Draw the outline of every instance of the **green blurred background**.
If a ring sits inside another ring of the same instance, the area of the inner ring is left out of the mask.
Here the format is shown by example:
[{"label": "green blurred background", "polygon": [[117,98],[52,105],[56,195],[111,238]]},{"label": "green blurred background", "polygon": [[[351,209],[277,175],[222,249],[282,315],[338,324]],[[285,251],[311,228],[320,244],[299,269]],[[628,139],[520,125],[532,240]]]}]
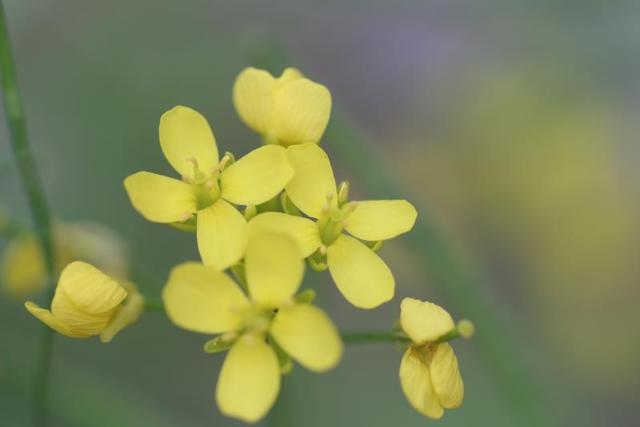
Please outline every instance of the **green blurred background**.
[{"label": "green blurred background", "polygon": [[[196,108],[210,120],[221,149],[243,155],[259,141],[239,120],[230,101],[233,79],[247,65],[261,65],[279,73],[285,64],[295,66],[332,90],[334,113],[324,145],[334,155],[336,144],[349,144],[350,134],[334,123],[347,123],[385,163],[366,165],[372,178],[381,173],[394,175],[424,216],[435,222],[459,261],[485,278],[482,289],[504,328],[516,333],[521,362],[531,373],[544,416],[528,425],[638,425],[637,400],[640,383],[640,309],[640,231],[638,117],[640,110],[640,3],[629,1],[396,1],[263,2],[164,1],[6,1],[31,142],[55,217],[62,221],[90,221],[105,224],[127,241],[131,262],[149,276],[141,286],[146,294],[157,296],[171,266],[197,257],[194,236],[144,221],[131,207],[121,184],[124,177],[140,169],[173,175],[156,142],[159,114],[179,103]],[[241,425],[219,415],[212,395],[222,357],[201,352],[206,337],[176,329],[159,313],[150,313],[107,346],[93,340],[55,339],[51,389],[53,426],[168,426]],[[466,387],[465,404],[437,422],[422,418],[406,403],[397,380],[400,350],[385,344],[349,347],[338,369],[321,376],[297,368],[284,382],[282,395],[265,426],[419,426],[510,426],[527,424],[510,404],[519,391],[506,392],[473,340],[455,343]],[[308,282],[320,290],[319,301],[343,329],[384,329],[399,316],[399,297],[408,295],[439,302],[457,318],[467,316],[439,281],[428,275],[405,236],[387,244],[382,252],[396,274],[398,298],[375,311],[357,311],[344,302],[326,276],[308,272]],[[41,326],[18,302],[0,295],[0,427],[30,425],[32,385]],[[29,214],[9,148],[5,121],[0,124],[0,204],[12,216],[29,225]],[[358,197],[382,196],[363,184],[350,166],[365,159],[334,156],[338,178],[350,178]]]}]

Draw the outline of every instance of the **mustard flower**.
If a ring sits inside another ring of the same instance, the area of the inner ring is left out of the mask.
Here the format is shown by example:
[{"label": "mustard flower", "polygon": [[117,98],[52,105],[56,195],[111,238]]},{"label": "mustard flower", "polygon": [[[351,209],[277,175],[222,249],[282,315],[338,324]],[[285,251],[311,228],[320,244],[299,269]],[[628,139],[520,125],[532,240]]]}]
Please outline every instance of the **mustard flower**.
[{"label": "mustard flower", "polygon": [[234,163],[229,153],[219,162],[218,149],[212,131],[204,116],[192,109],[178,105],[161,116],[159,128],[159,138],[162,151],[173,168],[183,177],[179,180],[148,172],[138,172],[126,178],[124,184],[133,205],[147,220],[160,223],[188,224],[192,222],[196,224],[197,242],[203,263],[224,269],[236,263],[242,258],[246,244],[246,219],[233,205],[257,205],[270,199],[280,193],[293,174],[283,147],[272,145],[255,149]]},{"label": "mustard flower", "polygon": [[464,385],[460,373],[457,359],[451,346],[446,340],[454,331],[458,336],[469,337],[473,332],[473,325],[468,320],[460,321],[457,328],[449,313],[436,304],[411,298],[404,298],[401,304],[401,327],[412,342],[405,352],[401,362],[399,376],[403,392],[413,407],[422,414],[433,419],[442,418],[445,409],[451,409],[460,406],[464,396]]},{"label": "mustard flower", "polygon": [[281,76],[276,78],[266,71],[250,67],[242,71],[236,79],[233,89],[233,101],[238,114],[247,126],[263,136],[266,143],[280,144],[285,146],[310,142],[315,143],[319,142],[326,128],[331,113],[331,95],[327,88],[304,77],[300,71],[294,68],[286,68]]},{"label": "mustard flower", "polygon": [[294,177],[286,187],[286,194],[297,208],[312,219],[282,213],[270,212],[261,214],[252,219],[250,228],[258,230],[276,230],[289,233],[297,240],[305,256],[322,268],[327,267],[336,285],[345,298],[354,306],[367,309],[376,307],[392,298],[395,290],[395,280],[389,268],[372,248],[358,239],[373,242],[387,240],[411,230],[415,222],[417,214],[415,209],[407,200],[372,200],[352,202],[347,201],[347,187],[343,185],[338,191],[330,162],[326,153],[317,144],[303,144],[289,147],[286,152],[295,171]]},{"label": "mustard flower", "polygon": [[[67,222],[56,224],[54,228],[54,239],[56,259],[55,265],[58,271],[74,260],[83,260],[94,264],[109,275],[120,278],[127,277],[128,273],[127,248],[121,237],[112,230],[100,224],[89,222]],[[21,233],[12,238],[4,249],[0,261],[0,279],[3,292],[14,299],[22,299],[45,288],[47,280],[47,275],[44,260],[38,239],[33,233]]]},{"label": "mustard flower", "polygon": [[222,335],[211,341],[226,343],[230,350],[225,359],[216,388],[216,400],[221,413],[250,422],[255,422],[263,417],[275,402],[280,386],[280,369],[276,349],[281,349],[306,368],[319,372],[328,370],[336,365],[342,353],[342,342],[334,325],[324,312],[311,304],[299,302],[294,297],[303,279],[304,265],[299,249],[292,239],[283,234],[264,233],[251,237],[246,250],[245,267],[248,296],[226,275],[209,266],[191,262],[184,263],[174,268],[163,291],[163,299],[168,316],[177,326],[199,333]]},{"label": "mustard flower", "polygon": [[144,308],[144,300],[131,283],[119,283],[93,266],[82,261],[75,261],[64,268],[59,279],[51,305],[51,310],[44,309],[32,302],[26,302],[25,307],[29,312],[48,326],[63,335],[74,338],[85,338],[99,334],[101,342],[109,342],[116,333],[137,320]]}]

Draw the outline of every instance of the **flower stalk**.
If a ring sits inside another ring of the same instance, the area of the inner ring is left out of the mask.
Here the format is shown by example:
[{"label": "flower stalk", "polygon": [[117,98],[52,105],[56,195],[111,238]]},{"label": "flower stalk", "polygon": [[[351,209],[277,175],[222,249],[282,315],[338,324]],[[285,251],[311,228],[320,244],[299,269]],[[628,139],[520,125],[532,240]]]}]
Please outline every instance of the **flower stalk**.
[{"label": "flower stalk", "polygon": [[[24,114],[21,102],[19,89],[12,52],[4,3],[0,0],[0,71],[2,83],[2,95],[7,122],[9,127],[11,148],[19,171],[20,177],[31,212],[35,229],[44,257],[49,286],[46,298],[48,304],[52,300],[54,289],[52,285],[55,274],[55,258],[51,222],[51,217],[34,157],[28,143]],[[50,364],[54,334],[50,328],[44,326],[36,376],[34,403],[34,421],[36,426],[45,426],[47,422],[47,400]]]}]

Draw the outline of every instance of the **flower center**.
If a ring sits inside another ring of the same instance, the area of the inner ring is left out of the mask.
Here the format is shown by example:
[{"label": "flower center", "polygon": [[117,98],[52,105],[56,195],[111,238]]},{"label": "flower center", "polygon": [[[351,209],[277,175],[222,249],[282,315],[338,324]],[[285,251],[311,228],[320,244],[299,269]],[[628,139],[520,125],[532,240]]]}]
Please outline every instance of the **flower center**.
[{"label": "flower center", "polygon": [[242,315],[243,332],[245,333],[249,332],[258,333],[266,333],[269,329],[270,324],[275,314],[275,310],[267,310],[252,306],[245,311]]},{"label": "flower center", "polygon": [[196,196],[198,210],[206,208],[214,204],[219,199],[220,195],[219,173],[227,164],[232,162],[232,155],[226,154],[221,161],[217,169],[210,172],[205,172],[200,169],[197,159],[193,157],[187,159],[192,165],[192,178],[183,177],[183,180],[191,185]]},{"label": "flower center", "polygon": [[329,194],[327,197],[327,201],[322,210],[322,213],[317,223],[321,240],[324,245],[327,246],[331,245],[341,234],[344,228],[346,219],[354,211],[357,206],[358,205],[354,202],[333,203],[333,195]]},{"label": "flower center", "polygon": [[220,195],[220,188],[217,177],[208,180],[203,183],[199,184],[192,184],[193,189],[196,196],[197,204],[197,209],[200,210],[208,207],[212,205],[219,199]]}]

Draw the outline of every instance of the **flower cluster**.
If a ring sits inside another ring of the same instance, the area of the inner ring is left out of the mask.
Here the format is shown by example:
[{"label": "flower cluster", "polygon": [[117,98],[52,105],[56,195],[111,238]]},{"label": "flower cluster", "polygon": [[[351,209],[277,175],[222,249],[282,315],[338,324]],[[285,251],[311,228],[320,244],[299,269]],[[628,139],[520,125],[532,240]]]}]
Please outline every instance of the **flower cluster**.
[{"label": "flower cluster", "polygon": [[[213,336],[203,347],[208,354],[228,350],[216,387],[216,400],[221,413],[253,423],[261,419],[272,407],[279,392],[281,375],[291,371],[293,360],[311,371],[324,372],[336,366],[344,349],[340,333],[325,312],[312,304],[315,294],[312,288],[299,292],[307,264],[317,271],[327,271],[343,297],[356,308],[373,309],[394,298],[396,281],[390,269],[377,253],[383,242],[412,230],[417,217],[416,208],[406,200],[351,200],[348,182],[337,183],[328,154],[319,145],[331,113],[331,96],[327,88],[304,77],[300,71],[289,67],[278,78],[261,69],[249,68],[239,74],[233,88],[233,104],[244,123],[261,136],[262,146],[237,159],[230,151],[220,156],[215,136],[207,120],[197,110],[178,105],[162,115],[159,127],[160,148],[178,176],[173,178],[145,171],[134,173],[123,181],[133,207],[149,221],[166,224],[195,234],[201,262],[187,262],[174,267],[161,294],[167,317],[179,328]],[[456,324],[445,310],[431,303],[405,298],[401,306],[401,329],[394,334],[400,342],[409,343],[399,369],[402,388],[411,404],[423,415],[440,419],[445,408],[454,408],[463,401],[463,385],[456,358],[448,342],[458,336],[470,337],[472,328],[467,320]],[[141,304],[135,292],[86,263],[73,262],[62,272],[50,312],[27,302],[27,309],[50,327],[69,337],[85,337],[98,334],[106,341],[138,316]]]}]

